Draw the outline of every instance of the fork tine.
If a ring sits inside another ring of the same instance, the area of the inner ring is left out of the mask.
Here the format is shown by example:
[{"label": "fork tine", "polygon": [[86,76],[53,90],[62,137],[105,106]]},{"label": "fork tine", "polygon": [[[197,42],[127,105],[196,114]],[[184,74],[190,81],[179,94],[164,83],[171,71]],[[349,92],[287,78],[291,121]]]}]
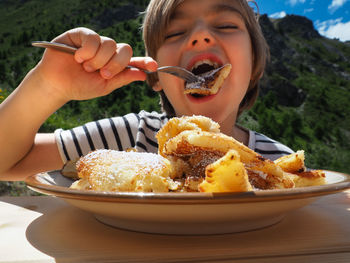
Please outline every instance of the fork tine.
[{"label": "fork tine", "polygon": [[198,77],[191,72],[183,68],[178,67],[174,66],[164,66],[166,67],[162,67],[158,68],[158,71],[163,72],[165,72],[179,77],[186,80],[189,83],[198,81]]}]

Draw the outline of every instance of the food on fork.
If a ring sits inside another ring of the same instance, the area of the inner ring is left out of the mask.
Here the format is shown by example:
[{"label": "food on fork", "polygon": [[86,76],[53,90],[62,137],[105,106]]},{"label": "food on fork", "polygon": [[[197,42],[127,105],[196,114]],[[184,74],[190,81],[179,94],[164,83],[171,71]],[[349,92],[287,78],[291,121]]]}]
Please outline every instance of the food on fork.
[{"label": "food on fork", "polygon": [[218,124],[209,118],[201,116],[188,116],[179,118],[171,118],[156,135],[159,146],[159,154],[105,150],[96,150],[80,158],[76,166],[79,180],[73,183],[72,188],[87,190],[110,191],[175,192],[242,192],[254,190],[281,189],[325,184],[325,173],[319,170],[307,170],[304,163],[304,150],[280,158],[274,161],[266,159],[243,144],[231,137],[221,133]]},{"label": "food on fork", "polygon": [[196,96],[202,96],[213,95],[217,93],[222,86],[225,79],[226,79],[230,72],[232,67],[231,64],[227,64],[223,66],[222,67],[211,70],[202,74],[198,74],[203,78],[203,81],[192,82],[190,83],[186,83],[184,93],[186,94],[190,94]]}]

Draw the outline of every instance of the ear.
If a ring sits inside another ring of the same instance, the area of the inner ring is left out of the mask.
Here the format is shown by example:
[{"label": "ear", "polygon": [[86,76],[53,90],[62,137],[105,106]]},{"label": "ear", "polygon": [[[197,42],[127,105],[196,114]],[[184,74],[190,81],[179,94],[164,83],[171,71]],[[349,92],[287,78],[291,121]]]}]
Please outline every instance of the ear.
[{"label": "ear", "polygon": [[153,86],[152,89],[157,92],[161,91],[162,89],[161,85],[160,84],[158,80]]}]

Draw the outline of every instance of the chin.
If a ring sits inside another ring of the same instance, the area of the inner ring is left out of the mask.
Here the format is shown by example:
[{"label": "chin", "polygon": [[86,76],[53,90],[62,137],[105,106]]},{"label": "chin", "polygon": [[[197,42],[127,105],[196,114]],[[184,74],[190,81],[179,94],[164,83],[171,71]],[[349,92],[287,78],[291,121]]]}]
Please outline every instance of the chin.
[{"label": "chin", "polygon": [[208,111],[194,111],[192,115],[199,115],[207,117],[218,123],[221,123],[225,118],[220,113],[211,111],[210,110]]}]

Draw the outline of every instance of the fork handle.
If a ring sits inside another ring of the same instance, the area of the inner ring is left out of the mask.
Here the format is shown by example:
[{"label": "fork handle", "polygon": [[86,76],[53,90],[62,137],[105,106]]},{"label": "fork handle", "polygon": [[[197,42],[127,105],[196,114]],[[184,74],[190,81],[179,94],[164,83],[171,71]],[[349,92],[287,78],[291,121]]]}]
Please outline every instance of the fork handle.
[{"label": "fork handle", "polygon": [[[30,44],[35,47],[47,48],[51,48],[71,54],[75,54],[78,48],[70,46],[65,44],[53,42],[43,41],[34,41]],[[147,74],[151,74],[155,72],[152,72],[138,68],[137,67],[128,65],[126,68],[131,69],[138,69],[146,73]]]},{"label": "fork handle", "polygon": [[74,53],[78,50],[76,49],[78,48],[70,46],[65,44],[53,42],[43,41],[34,41],[30,44],[32,44],[32,46],[37,47],[48,48],[52,48],[61,51],[71,54],[76,54]]}]

